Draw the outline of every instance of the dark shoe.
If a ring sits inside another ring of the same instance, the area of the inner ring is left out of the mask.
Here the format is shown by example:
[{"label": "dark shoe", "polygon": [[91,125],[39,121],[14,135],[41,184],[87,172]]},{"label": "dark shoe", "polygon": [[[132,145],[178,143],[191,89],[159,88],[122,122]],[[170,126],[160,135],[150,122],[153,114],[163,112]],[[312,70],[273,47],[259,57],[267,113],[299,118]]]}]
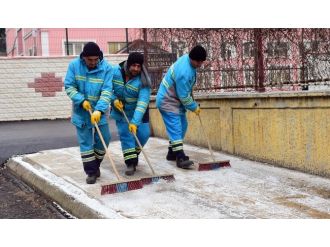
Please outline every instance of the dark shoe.
[{"label": "dark shoe", "polygon": [[95,175],[96,175],[97,178],[99,178],[101,174],[100,172],[100,168],[98,168],[98,169]]},{"label": "dark shoe", "polygon": [[96,183],[97,175],[95,174],[93,175],[88,175],[86,179],[86,183],[89,184],[95,184]]},{"label": "dark shoe", "polygon": [[134,175],[135,170],[136,172],[136,167],[138,164],[138,158],[131,158],[133,159],[129,159],[125,161],[126,167],[127,165],[127,171],[126,169],[125,173],[127,176],[131,176]]},{"label": "dark shoe", "polygon": [[188,156],[185,155],[183,151],[184,150],[177,152],[177,156],[176,161],[177,167],[184,169],[188,169],[192,164],[193,166],[193,161],[190,161]]},{"label": "dark shoe", "polygon": [[173,149],[169,147],[168,150],[169,148],[166,158],[168,161],[175,161],[176,159],[176,154],[171,150]]},{"label": "dark shoe", "polygon": [[136,171],[136,167],[134,165],[130,165],[129,167],[128,165],[126,172],[125,170],[125,175],[130,176],[134,175],[135,171]]},{"label": "dark shoe", "polygon": [[177,167],[184,169],[187,169],[194,164],[193,161],[180,159],[177,159],[176,164],[177,162]]}]

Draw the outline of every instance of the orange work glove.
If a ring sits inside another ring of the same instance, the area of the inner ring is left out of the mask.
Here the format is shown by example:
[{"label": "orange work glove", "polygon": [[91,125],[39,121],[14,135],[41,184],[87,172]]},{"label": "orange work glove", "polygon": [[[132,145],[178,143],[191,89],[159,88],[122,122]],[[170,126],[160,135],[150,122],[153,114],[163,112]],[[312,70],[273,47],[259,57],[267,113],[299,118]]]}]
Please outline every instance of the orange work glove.
[{"label": "orange work glove", "polygon": [[96,110],[96,111],[93,112],[91,116],[91,121],[94,126],[96,122],[97,124],[100,120],[101,116],[101,112]]},{"label": "orange work glove", "polygon": [[200,107],[199,106],[195,109],[194,113],[197,115],[199,115],[201,111]]},{"label": "orange work glove", "polygon": [[85,110],[88,111],[92,109],[90,104],[89,101],[85,100],[84,100],[82,105]]},{"label": "orange work glove", "polygon": [[134,134],[136,135],[137,130],[137,126],[134,124],[130,123],[129,126],[129,131]]},{"label": "orange work glove", "polygon": [[114,102],[114,105],[119,111],[123,111],[123,103],[119,100],[117,98]]}]

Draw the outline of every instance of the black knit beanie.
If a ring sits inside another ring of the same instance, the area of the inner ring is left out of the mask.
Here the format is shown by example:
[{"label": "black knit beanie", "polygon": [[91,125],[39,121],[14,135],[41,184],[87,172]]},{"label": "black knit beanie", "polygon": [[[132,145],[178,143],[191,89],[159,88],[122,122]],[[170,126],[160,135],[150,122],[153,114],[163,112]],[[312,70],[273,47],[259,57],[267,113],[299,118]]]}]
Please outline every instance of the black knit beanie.
[{"label": "black knit beanie", "polygon": [[86,43],[81,54],[83,57],[94,56],[100,56],[98,57],[102,56],[102,53],[99,47],[96,43],[92,42],[88,42],[87,45]]},{"label": "black knit beanie", "polygon": [[127,61],[127,67],[128,69],[131,65],[136,63],[141,65],[142,66],[144,62],[144,57],[141,53],[137,52],[133,52],[129,54]]},{"label": "black knit beanie", "polygon": [[192,60],[199,61],[205,61],[206,59],[207,54],[205,49],[202,46],[198,45],[196,46],[190,51],[189,56]]}]

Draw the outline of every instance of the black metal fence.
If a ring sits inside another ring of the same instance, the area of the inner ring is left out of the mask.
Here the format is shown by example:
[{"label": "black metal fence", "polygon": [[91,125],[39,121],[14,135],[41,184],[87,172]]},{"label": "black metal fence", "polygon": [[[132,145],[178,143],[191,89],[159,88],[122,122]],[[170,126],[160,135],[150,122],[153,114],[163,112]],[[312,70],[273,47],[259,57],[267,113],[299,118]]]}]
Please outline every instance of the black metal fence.
[{"label": "black metal fence", "polygon": [[[252,92],[305,90],[312,89],[330,89],[330,29],[148,29],[148,43],[152,40],[162,40],[161,46],[168,52],[173,53],[178,57],[188,52],[194,45],[199,44],[205,47],[208,53],[208,59],[199,71],[195,90],[201,92],[254,91]],[[156,92],[160,81],[155,81],[153,91]],[[167,70],[163,68],[159,73],[163,73]],[[160,76],[153,76],[159,80]]]},{"label": "black metal fence", "polygon": [[[259,88],[254,82],[255,72],[254,70],[245,70],[242,69],[238,70],[203,70],[199,71],[197,81],[194,90],[198,92],[227,92],[234,91],[257,92]],[[263,85],[265,91],[292,91],[307,90],[312,88],[317,89],[330,89],[330,78],[314,78],[303,80],[293,80],[290,75],[297,73],[302,73],[302,68],[274,69],[265,69],[266,76]],[[237,78],[244,77],[244,84]],[[154,87],[158,87],[155,83]],[[227,79],[220,79],[221,77]]]}]

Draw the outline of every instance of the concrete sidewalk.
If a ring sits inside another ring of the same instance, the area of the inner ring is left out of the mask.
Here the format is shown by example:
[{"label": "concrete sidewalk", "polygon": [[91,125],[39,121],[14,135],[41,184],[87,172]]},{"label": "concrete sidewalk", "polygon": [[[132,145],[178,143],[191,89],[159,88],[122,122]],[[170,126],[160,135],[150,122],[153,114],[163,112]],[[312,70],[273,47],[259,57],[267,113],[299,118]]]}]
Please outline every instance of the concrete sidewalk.
[{"label": "concrete sidewalk", "polygon": [[[173,173],[176,180],[172,184],[163,181],[145,186],[141,189],[121,193],[111,194],[100,196],[101,185],[117,182],[107,158],[103,161],[101,169],[101,176],[94,185],[86,185],[85,179],[78,147],[43,151],[38,153],[12,157],[5,165],[25,181],[45,194],[73,215],[79,218],[131,218],[135,219],[146,218],[215,218],[219,219],[230,218],[330,218],[330,179],[272,166],[215,152],[216,160],[230,160],[232,168],[225,168],[209,171],[197,171],[198,162],[206,162],[211,160],[207,149],[185,144],[185,151],[195,163],[195,169],[189,170],[183,170],[176,167],[175,162],[165,161],[168,141],[157,138],[150,138],[145,149],[156,172],[160,174]],[[110,150],[120,174],[124,174],[125,168],[119,141],[110,142]],[[150,170],[141,153],[136,177],[140,177],[150,174]]]}]

